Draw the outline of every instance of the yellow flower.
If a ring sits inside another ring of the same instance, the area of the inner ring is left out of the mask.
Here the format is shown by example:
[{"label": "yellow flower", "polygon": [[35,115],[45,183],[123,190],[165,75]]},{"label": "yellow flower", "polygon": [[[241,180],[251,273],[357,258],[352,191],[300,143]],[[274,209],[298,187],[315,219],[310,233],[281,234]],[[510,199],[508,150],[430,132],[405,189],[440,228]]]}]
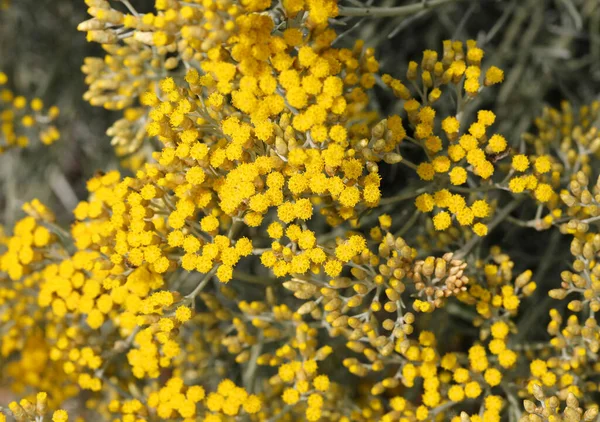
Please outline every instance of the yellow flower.
[{"label": "yellow flower", "polygon": [[500,83],[504,80],[504,73],[502,70],[495,66],[491,66],[486,72],[485,77],[485,85],[487,86],[495,84]]},{"label": "yellow flower", "polygon": [[442,211],[434,216],[433,218],[433,222],[435,229],[439,231],[447,229],[450,226],[451,222],[451,218],[450,216],[446,211]]},{"label": "yellow flower", "polygon": [[456,117],[450,116],[451,117],[446,117],[442,122],[442,128],[446,134],[450,135],[453,134],[458,133],[460,126],[458,119]]},{"label": "yellow flower", "polygon": [[479,82],[477,78],[467,78],[464,83],[464,88],[467,93],[472,96],[476,95],[480,88],[480,86]]},{"label": "yellow flower", "polygon": [[433,198],[430,194],[425,193],[418,196],[415,201],[415,205],[419,211],[424,212],[430,212],[432,211],[435,204],[435,202]]},{"label": "yellow flower", "polygon": [[68,420],[68,413],[64,410],[58,410],[54,412],[52,416],[52,422],[67,422]]},{"label": "yellow flower", "polygon": [[529,166],[529,162],[528,158],[524,155],[522,154],[518,154],[520,155],[515,155],[512,160],[512,166],[516,171],[523,172],[527,170]]},{"label": "yellow flower", "polygon": [[249,395],[246,399],[243,404],[243,408],[245,412],[249,414],[253,414],[257,413],[261,410],[262,406],[262,403],[259,397],[255,395]]},{"label": "yellow flower", "polygon": [[494,368],[490,368],[485,371],[484,376],[485,381],[492,387],[499,385],[502,379],[502,375],[500,371]]},{"label": "yellow flower", "polygon": [[429,410],[424,406],[422,405],[418,407],[416,413],[417,420],[421,421],[426,420],[429,414]]},{"label": "yellow flower", "polygon": [[462,387],[458,385],[452,385],[448,391],[448,398],[452,401],[459,402],[463,400],[465,396],[465,395],[464,391]]},{"label": "yellow flower", "polygon": [[501,135],[497,134],[494,134],[488,141],[488,145],[490,149],[493,153],[499,153],[505,151],[507,147],[507,143],[505,138]]},{"label": "yellow flower", "polygon": [[509,329],[507,324],[503,321],[499,321],[492,324],[491,329],[491,333],[494,338],[499,339],[503,339],[508,335]]},{"label": "yellow flower", "polygon": [[480,122],[476,122],[472,124],[471,125],[468,130],[471,135],[478,139],[482,138],[485,134],[485,130],[486,128],[484,124]]},{"label": "yellow flower", "polygon": [[439,156],[435,158],[434,159],[432,163],[434,169],[436,173],[447,173],[450,168],[450,161],[447,157],[443,156]]},{"label": "yellow flower", "polygon": [[449,174],[451,183],[456,186],[464,184],[467,180],[467,171],[462,167],[454,166],[456,167],[453,167]]},{"label": "yellow flower", "polygon": [[292,405],[296,404],[299,400],[300,398],[300,394],[296,389],[290,388],[288,388],[283,391],[282,397],[283,401],[287,404]]},{"label": "yellow flower", "polygon": [[316,389],[320,391],[327,391],[329,388],[329,383],[330,385],[329,378],[325,375],[318,375],[313,381],[313,383]]},{"label": "yellow flower", "polygon": [[486,126],[491,126],[494,122],[496,117],[494,113],[492,111],[486,110],[479,110],[477,114],[478,120],[480,122]]},{"label": "yellow flower", "polygon": [[192,313],[190,309],[186,306],[179,306],[176,310],[175,314],[175,318],[182,323],[188,321],[191,317]]},{"label": "yellow flower", "polygon": [[512,178],[509,183],[509,189],[514,193],[519,193],[523,192],[526,188],[527,187],[527,183],[524,177],[517,176],[517,177]]},{"label": "yellow flower", "polygon": [[536,359],[530,363],[530,370],[532,375],[538,377],[542,377],[547,371],[547,365],[545,361],[538,359]]},{"label": "yellow flower", "polygon": [[488,216],[490,212],[490,208],[488,204],[485,200],[477,200],[472,204],[471,209],[473,213],[474,216],[478,218],[484,218]]},{"label": "yellow flower", "polygon": [[543,174],[549,172],[551,169],[552,164],[549,156],[539,156],[535,161],[534,166],[537,173]]},{"label": "yellow flower", "polygon": [[458,383],[466,383],[470,378],[469,372],[467,369],[463,368],[459,368],[454,371],[453,379]]},{"label": "yellow flower", "polygon": [[466,134],[460,137],[459,142],[460,146],[466,151],[468,152],[473,150],[477,148],[478,146],[478,142],[477,140],[474,136]]},{"label": "yellow flower", "polygon": [[482,390],[480,385],[476,381],[472,381],[468,383],[467,383],[465,387],[465,393],[466,397],[471,398],[475,398],[479,396],[481,394]]},{"label": "yellow flower", "polygon": [[534,193],[537,200],[541,202],[548,202],[551,198],[554,193],[553,189],[552,188],[549,184],[544,183],[540,183],[536,188]]},{"label": "yellow flower", "polygon": [[419,165],[417,169],[417,173],[422,180],[424,180],[428,181],[433,180],[435,172],[434,166],[431,163],[425,162]]}]

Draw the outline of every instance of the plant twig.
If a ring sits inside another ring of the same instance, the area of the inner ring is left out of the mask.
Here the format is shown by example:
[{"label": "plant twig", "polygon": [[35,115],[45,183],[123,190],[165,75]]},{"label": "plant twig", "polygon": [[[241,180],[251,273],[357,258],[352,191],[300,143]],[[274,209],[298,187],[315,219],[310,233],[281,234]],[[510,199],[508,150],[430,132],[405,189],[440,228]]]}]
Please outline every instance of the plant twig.
[{"label": "plant twig", "polygon": [[244,386],[246,387],[247,391],[251,392],[254,390],[255,378],[256,371],[258,367],[257,361],[260,354],[262,350],[263,344],[263,336],[262,331],[259,335],[258,340],[256,344],[252,346],[251,351],[251,356],[248,363],[246,370],[243,375]]},{"label": "plant twig", "polygon": [[409,5],[393,7],[339,7],[339,16],[347,16],[362,17],[366,16],[377,17],[391,17],[408,16],[419,12],[423,10],[437,7],[457,1],[457,0],[428,0]]},{"label": "plant twig", "polygon": [[384,205],[391,204],[413,198],[419,195],[428,191],[429,189],[428,187],[424,187],[416,190],[409,189],[405,192],[399,194],[395,196],[383,198],[380,201],[380,205]]},{"label": "plant twig", "polygon": [[202,279],[193,290],[192,292],[191,292],[185,296],[185,301],[186,301],[190,302],[194,300],[197,295],[206,285],[210,280],[212,277],[216,272],[219,266],[220,265],[215,265]]}]

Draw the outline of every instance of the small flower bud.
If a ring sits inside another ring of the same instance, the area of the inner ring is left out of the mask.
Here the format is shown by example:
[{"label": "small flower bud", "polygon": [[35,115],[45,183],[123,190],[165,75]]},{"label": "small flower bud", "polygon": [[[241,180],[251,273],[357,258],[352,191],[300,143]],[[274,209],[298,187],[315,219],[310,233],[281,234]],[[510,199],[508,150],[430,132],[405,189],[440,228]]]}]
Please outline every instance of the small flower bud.
[{"label": "small flower bud", "polygon": [[545,395],[541,386],[537,384],[533,384],[533,394],[535,398],[539,401],[543,401],[545,399]]}]

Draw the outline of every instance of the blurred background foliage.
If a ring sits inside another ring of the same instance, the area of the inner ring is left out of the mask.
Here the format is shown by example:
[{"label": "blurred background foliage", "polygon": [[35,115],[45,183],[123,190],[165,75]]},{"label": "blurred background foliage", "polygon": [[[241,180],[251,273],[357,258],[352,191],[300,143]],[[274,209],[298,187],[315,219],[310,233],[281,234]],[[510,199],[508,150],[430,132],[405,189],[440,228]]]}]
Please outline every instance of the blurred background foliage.
[{"label": "blurred background foliage", "polygon": [[[61,140],[50,147],[35,143],[25,150],[13,150],[0,157],[0,183],[2,187],[0,194],[1,223],[8,226],[18,218],[20,206],[32,198],[36,197],[52,206],[62,222],[71,222],[71,211],[79,200],[86,197],[85,183],[96,171],[116,168],[118,163],[105,131],[116,118],[116,114],[90,105],[81,98],[86,89],[83,75],[80,69],[85,57],[102,55],[102,50],[98,44],[86,42],[85,34],[77,31],[77,24],[88,18],[85,2],[76,0],[12,0],[0,12],[0,69],[8,75],[10,89],[29,98],[39,96],[48,105],[57,105],[61,112],[58,124],[61,135]],[[142,1],[148,9],[152,7],[153,1]]]},{"label": "blurred background foliage", "polygon": [[[558,107],[563,99],[578,107],[599,98],[600,86],[600,2],[595,0],[446,0],[442,6],[433,7],[434,0],[412,1],[373,1],[345,0],[339,3],[348,8],[389,7],[418,4],[414,13],[401,16],[340,16],[334,24],[339,35],[335,43],[342,46],[356,38],[362,38],[368,47],[375,47],[382,66],[381,73],[404,79],[399,69],[406,69],[409,60],[419,60],[424,49],[440,50],[444,39],[475,39],[486,52],[486,62],[505,69],[505,81],[499,89],[487,90],[470,105],[470,109],[485,108],[496,112],[496,130],[505,136],[513,148],[519,148],[522,135],[547,105]],[[102,50],[97,44],[87,43],[84,34],[76,30],[77,24],[88,18],[83,0],[11,0],[7,8],[0,9],[0,69],[8,75],[10,88],[22,95],[41,97],[45,103],[58,105],[62,113],[57,123],[62,138],[50,148],[37,144],[26,150],[13,150],[0,157],[0,224],[10,226],[20,215],[20,206],[35,196],[52,207],[63,224],[71,221],[71,211],[79,200],[86,198],[85,181],[99,170],[105,171],[120,167],[105,130],[119,117],[116,113],[93,107],[81,98],[87,87],[80,69],[85,56],[102,56]],[[557,252],[568,249],[568,238],[548,232],[531,236],[537,243],[543,238],[546,249],[528,240],[527,229],[505,224],[488,242],[498,243],[517,253],[519,264],[526,268],[535,268],[534,279],[540,283],[539,298],[545,300],[549,284],[543,280],[550,273],[554,279],[565,264],[552,259]],[[408,171],[398,165],[392,169],[382,168],[384,197],[394,195],[406,188]],[[379,80],[379,86],[372,95],[372,106],[383,114],[401,113],[400,104]],[[383,205],[388,213],[401,216],[397,221],[403,224],[412,211],[402,204]],[[136,9],[143,12],[153,9],[153,0],[130,0]],[[522,207],[517,212],[522,220],[530,220],[535,214],[535,208]],[[522,317],[534,320],[541,316],[532,308]],[[520,335],[528,335],[527,329],[522,329]],[[407,215],[399,213],[399,205]],[[541,313],[548,309],[540,305]]]}]

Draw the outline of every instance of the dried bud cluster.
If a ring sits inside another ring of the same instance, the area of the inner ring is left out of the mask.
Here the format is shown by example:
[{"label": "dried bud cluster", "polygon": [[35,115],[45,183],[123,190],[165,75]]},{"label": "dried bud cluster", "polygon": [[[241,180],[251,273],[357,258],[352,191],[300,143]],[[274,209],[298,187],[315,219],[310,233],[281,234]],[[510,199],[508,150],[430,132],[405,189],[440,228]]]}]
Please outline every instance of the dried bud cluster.
[{"label": "dried bud cluster", "polygon": [[468,278],[464,272],[468,264],[462,260],[452,259],[453,253],[447,253],[441,258],[428,257],[424,260],[416,261],[411,271],[407,275],[414,282],[419,296],[425,296],[427,301],[432,304],[435,308],[440,308],[443,304],[443,299],[452,295],[456,295],[467,290]]},{"label": "dried bud cluster", "polygon": [[565,407],[561,412],[561,402],[557,396],[546,396],[541,386],[535,384],[534,389],[534,397],[541,404],[537,405],[529,400],[524,400],[524,407],[527,414],[520,419],[520,422],[543,422],[547,421],[566,422],[578,422],[582,421],[589,422],[595,421],[598,415],[598,407],[594,407],[590,408],[586,411],[579,406],[579,402],[573,393],[569,393],[565,401]]}]

